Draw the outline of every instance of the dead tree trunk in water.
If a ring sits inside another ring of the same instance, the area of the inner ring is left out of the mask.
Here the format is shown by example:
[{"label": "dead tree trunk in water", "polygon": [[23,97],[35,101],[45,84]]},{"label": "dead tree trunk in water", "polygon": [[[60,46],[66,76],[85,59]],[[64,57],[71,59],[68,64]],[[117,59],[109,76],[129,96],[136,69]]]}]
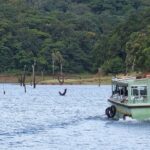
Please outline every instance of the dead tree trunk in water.
[{"label": "dead tree trunk in water", "polygon": [[4,86],[5,82],[6,84],[6,79],[3,83],[3,94],[5,95],[6,94]]},{"label": "dead tree trunk in water", "polygon": [[99,87],[101,84],[101,68],[98,68],[98,72],[99,82]]},{"label": "dead tree trunk in water", "polygon": [[26,66],[25,64],[24,69],[22,81],[22,84],[24,88],[26,94],[26,86],[25,82],[26,78]]},{"label": "dead tree trunk in water", "polygon": [[18,81],[21,87],[23,84],[23,74],[20,74],[19,78],[18,76]]},{"label": "dead tree trunk in water", "polygon": [[35,69],[36,61],[34,59],[34,64],[32,66],[32,72],[33,70],[32,78],[32,82],[33,88],[36,88],[35,75]]},{"label": "dead tree trunk in water", "polygon": [[43,80],[44,82],[44,71],[41,71],[42,82]]}]

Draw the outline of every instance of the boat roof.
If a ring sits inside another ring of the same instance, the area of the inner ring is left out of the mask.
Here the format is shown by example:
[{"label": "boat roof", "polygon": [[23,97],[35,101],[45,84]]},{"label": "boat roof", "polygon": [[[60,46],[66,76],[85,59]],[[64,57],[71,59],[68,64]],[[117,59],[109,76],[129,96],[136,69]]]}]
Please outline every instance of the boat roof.
[{"label": "boat roof", "polygon": [[138,79],[135,77],[123,77],[121,78],[114,78],[112,79],[112,83],[117,85],[124,86],[128,86],[129,84],[132,85],[139,85],[144,84],[142,85],[148,84],[148,81],[150,84],[150,78],[142,78]]}]

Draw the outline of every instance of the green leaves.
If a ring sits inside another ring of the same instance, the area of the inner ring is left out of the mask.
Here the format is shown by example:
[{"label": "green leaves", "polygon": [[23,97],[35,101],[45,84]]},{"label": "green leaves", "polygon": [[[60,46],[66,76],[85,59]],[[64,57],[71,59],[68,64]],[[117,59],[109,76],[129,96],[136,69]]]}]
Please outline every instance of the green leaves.
[{"label": "green leaves", "polygon": [[116,57],[111,59],[110,59],[103,64],[102,67],[103,71],[106,73],[111,73],[115,74],[124,72],[125,70],[125,65],[122,59],[118,57]]},{"label": "green leaves", "polygon": [[25,64],[31,67],[33,61],[36,57],[38,71],[44,70],[48,71],[52,70],[52,60],[51,56],[52,52],[57,51],[61,53],[60,61],[63,57],[63,70],[67,72],[89,72],[96,71],[99,67],[103,66],[103,68],[108,74],[109,72],[116,73],[126,70],[120,64],[126,62],[127,69],[132,71],[133,67],[136,70],[149,70],[149,30],[150,16],[149,11],[143,11],[149,7],[150,2],[146,0],[121,0],[45,0],[0,0],[0,57],[1,58],[0,63],[1,70],[0,71],[5,70],[5,71],[13,69],[21,70]]}]

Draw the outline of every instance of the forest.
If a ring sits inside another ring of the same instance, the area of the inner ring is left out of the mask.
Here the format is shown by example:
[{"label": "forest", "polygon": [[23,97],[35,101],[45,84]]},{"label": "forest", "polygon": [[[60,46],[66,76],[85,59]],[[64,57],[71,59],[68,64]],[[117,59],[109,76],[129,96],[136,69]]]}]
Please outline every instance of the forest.
[{"label": "forest", "polygon": [[21,71],[26,64],[29,73],[32,69],[32,65],[36,59],[36,71],[39,72],[43,71],[48,73],[52,73],[52,65],[55,59],[55,72],[60,71],[60,64],[62,64],[63,72],[70,73],[96,73],[99,67],[106,73],[111,73],[115,74],[119,73],[136,72],[150,72],[150,0],[0,0],[0,73],[7,72],[13,73]]}]

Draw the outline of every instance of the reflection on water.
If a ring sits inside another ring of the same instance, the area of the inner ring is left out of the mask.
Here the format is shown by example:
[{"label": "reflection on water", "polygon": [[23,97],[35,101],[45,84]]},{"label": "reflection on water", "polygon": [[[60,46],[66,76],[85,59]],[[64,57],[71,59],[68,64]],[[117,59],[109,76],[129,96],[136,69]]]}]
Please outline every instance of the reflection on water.
[{"label": "reflection on water", "polygon": [[[135,148],[141,150],[149,149],[150,129],[150,120],[146,121],[139,121],[128,118],[125,121],[121,119],[118,121],[114,121],[108,118],[104,115],[105,109],[107,106],[107,99],[111,93],[111,86],[87,86],[83,85],[77,86],[47,86],[43,85],[39,86],[35,89],[27,85],[27,93],[24,93],[24,89],[17,85],[5,85],[6,95],[3,95],[2,89],[2,85],[0,85],[0,113],[1,117],[0,122],[0,150],[71,150],[69,149],[78,150],[95,150],[106,149],[108,148],[113,150],[128,149],[134,150]],[[62,91],[67,87],[67,92],[66,96],[59,96],[58,91]]]}]

